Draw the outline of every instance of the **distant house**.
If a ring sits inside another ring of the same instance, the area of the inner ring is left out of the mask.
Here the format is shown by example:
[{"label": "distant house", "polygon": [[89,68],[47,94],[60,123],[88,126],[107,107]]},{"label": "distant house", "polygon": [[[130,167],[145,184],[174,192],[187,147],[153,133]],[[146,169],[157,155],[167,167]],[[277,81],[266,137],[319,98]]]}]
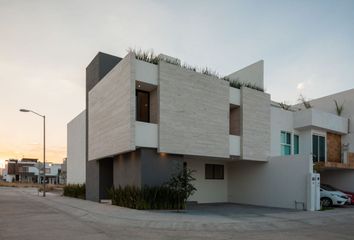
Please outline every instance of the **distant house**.
[{"label": "distant house", "polygon": [[[5,168],[3,172],[3,180],[7,182],[35,183],[43,183],[43,163],[39,162],[38,163],[38,159],[28,158],[23,158],[20,160],[12,159],[6,160]],[[57,184],[62,183],[60,180],[62,164],[48,162],[45,169],[46,173],[46,182],[52,184]]]}]

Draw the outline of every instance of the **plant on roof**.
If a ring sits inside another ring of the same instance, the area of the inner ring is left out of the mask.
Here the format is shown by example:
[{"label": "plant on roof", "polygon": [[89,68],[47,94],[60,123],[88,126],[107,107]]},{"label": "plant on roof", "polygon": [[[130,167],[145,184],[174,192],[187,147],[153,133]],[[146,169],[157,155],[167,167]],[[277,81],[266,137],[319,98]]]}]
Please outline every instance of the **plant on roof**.
[{"label": "plant on roof", "polygon": [[167,63],[179,66],[188,70],[203,74],[205,75],[214,77],[221,80],[228,81],[231,87],[240,89],[241,87],[245,87],[257,90],[263,92],[264,92],[264,89],[254,84],[246,82],[242,82],[238,80],[239,79],[233,80],[229,79],[229,77],[221,77],[218,73],[217,71],[212,70],[208,67],[200,68],[184,63],[182,66],[179,61],[173,61],[172,59],[168,58],[162,58],[155,54],[154,54],[153,50],[144,51],[140,49],[129,48],[128,51],[130,53],[134,53],[136,58],[136,59],[157,65],[158,64],[160,60],[167,62]]},{"label": "plant on roof", "polygon": [[312,108],[312,104],[311,106],[310,101],[306,100],[306,99],[301,93],[298,100],[298,101],[303,104],[306,109],[308,109]]},{"label": "plant on roof", "polygon": [[144,51],[140,49],[136,50],[138,49],[129,48],[128,51],[130,53],[134,53],[136,58],[136,59],[150,63],[154,64],[158,64],[159,60],[158,56],[154,54],[153,50],[146,50]]},{"label": "plant on roof", "polygon": [[291,105],[289,105],[284,102],[280,102],[279,105],[282,109],[287,110],[291,110]]},{"label": "plant on roof", "polygon": [[227,77],[223,77],[222,79],[229,82],[230,83],[230,87],[235,87],[233,88],[241,89],[241,87],[245,87],[253,89],[259,91],[264,92],[264,89],[260,87],[255,84],[254,84],[247,82],[242,82],[237,79],[233,80],[232,80]]},{"label": "plant on roof", "polygon": [[338,100],[334,100],[335,105],[337,114],[339,116],[341,116],[343,109],[344,105],[344,101],[342,104],[340,104],[336,101]]}]

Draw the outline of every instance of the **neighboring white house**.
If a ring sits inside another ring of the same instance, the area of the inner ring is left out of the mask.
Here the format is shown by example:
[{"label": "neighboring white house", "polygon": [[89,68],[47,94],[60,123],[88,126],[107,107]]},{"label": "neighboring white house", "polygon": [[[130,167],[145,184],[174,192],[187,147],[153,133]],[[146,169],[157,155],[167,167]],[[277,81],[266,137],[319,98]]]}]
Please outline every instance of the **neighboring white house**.
[{"label": "neighboring white house", "polygon": [[86,123],[86,111],[83,111],[70,122],[67,125],[67,160],[66,165],[67,167],[66,172],[67,170],[66,180],[68,184],[81,184],[85,183],[86,176],[85,175],[86,169],[85,162],[85,158],[86,154],[85,149],[86,140],[85,136],[86,128],[85,129]]}]

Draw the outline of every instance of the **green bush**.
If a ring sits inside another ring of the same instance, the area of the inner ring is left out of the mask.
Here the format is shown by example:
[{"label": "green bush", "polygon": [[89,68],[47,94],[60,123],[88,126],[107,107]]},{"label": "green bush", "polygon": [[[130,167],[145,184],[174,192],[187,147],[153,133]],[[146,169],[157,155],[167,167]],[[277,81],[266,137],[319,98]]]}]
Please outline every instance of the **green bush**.
[{"label": "green bush", "polygon": [[64,190],[63,195],[65,196],[72,197],[76,198],[85,199],[85,192],[86,192],[85,188],[85,184],[69,184],[65,186],[63,190]]},{"label": "green bush", "polygon": [[109,194],[112,200],[112,204],[124,207],[142,210],[153,209],[185,209],[184,197],[179,195],[181,193],[167,186],[157,186],[155,187],[145,186],[141,188],[133,186],[127,186],[123,187],[119,186],[118,188],[112,188],[109,190]]}]

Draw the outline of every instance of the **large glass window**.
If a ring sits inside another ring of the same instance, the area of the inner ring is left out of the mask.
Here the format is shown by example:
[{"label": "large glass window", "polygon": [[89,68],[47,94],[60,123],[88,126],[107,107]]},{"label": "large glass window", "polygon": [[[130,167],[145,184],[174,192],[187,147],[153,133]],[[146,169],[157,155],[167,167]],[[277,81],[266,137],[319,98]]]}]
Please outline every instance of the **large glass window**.
[{"label": "large glass window", "polygon": [[281,131],[281,154],[282,156],[291,155],[291,133],[283,131]]},{"label": "large glass window", "polygon": [[320,161],[324,162],[325,160],[325,138],[324,136],[314,135],[312,137],[312,145],[313,161],[316,162]]},{"label": "large glass window", "polygon": [[149,106],[150,105],[149,101],[150,95],[149,97],[149,92],[141,91],[142,90],[137,90],[136,93],[136,121],[149,122],[149,111],[150,113]]},{"label": "large glass window", "polygon": [[224,179],[224,165],[210,164],[205,164],[205,179]]},{"label": "large glass window", "polygon": [[299,136],[294,134],[294,152],[295,156],[297,154],[299,154]]}]

